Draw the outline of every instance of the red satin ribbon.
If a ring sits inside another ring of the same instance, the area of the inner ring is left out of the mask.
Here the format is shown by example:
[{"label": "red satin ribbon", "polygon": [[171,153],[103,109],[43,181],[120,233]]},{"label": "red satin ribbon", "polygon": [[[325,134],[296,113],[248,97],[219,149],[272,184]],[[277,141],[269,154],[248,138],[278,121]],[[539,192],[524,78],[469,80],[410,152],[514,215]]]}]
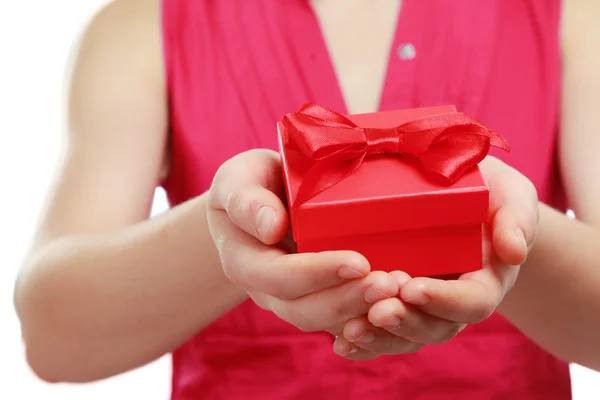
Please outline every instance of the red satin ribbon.
[{"label": "red satin ribbon", "polygon": [[365,157],[383,153],[403,156],[417,159],[427,172],[435,174],[448,184],[455,182],[462,174],[482,161],[487,155],[491,145],[510,152],[506,139],[493,132],[476,120],[461,113],[449,113],[434,115],[414,120],[394,128],[384,129],[361,128],[342,115],[318,105],[306,104],[298,112],[287,114],[283,119],[284,130],[283,143],[289,149],[299,151],[315,163],[302,180],[293,206],[299,206],[325,190],[345,179],[359,168]]}]

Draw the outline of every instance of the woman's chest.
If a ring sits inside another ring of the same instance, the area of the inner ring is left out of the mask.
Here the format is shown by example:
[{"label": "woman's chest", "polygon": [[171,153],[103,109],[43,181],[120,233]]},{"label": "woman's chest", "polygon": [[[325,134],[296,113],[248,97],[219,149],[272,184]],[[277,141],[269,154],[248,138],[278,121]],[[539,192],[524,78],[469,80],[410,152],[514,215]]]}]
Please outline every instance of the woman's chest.
[{"label": "woman's chest", "polygon": [[[240,3],[236,8],[226,7],[225,2],[214,2],[203,28],[189,28],[187,34],[199,36],[180,50],[185,57],[178,71],[180,85],[171,87],[174,109],[173,132],[174,171],[188,179],[179,198],[191,197],[205,190],[221,163],[237,153],[254,148],[276,149],[276,122],[286,113],[296,109],[305,102],[315,102],[343,112],[349,110],[365,110],[370,107],[383,110],[452,104],[461,111],[477,118],[507,138],[513,150],[510,154],[497,154],[529,177],[537,186],[542,198],[548,197],[554,180],[554,144],[557,127],[560,78],[560,64],[558,36],[558,16],[551,12],[552,5],[536,10],[533,1],[493,1],[487,2],[428,0],[403,0],[397,25],[391,17],[369,39],[388,42],[370,51],[367,38],[356,44],[356,53],[352,53],[352,41],[342,43],[344,27],[330,28],[334,17],[318,14],[304,1],[263,0]],[[211,36],[210,45],[203,37]]]}]

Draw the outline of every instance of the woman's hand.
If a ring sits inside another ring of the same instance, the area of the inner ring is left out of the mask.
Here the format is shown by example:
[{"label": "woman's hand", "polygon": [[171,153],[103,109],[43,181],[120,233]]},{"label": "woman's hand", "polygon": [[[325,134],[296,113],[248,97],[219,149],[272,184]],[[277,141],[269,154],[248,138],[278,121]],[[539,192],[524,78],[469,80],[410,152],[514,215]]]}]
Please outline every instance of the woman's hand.
[{"label": "woman's hand", "polygon": [[382,300],[372,306],[367,316],[355,318],[344,326],[343,333],[334,344],[334,352],[355,360],[374,358],[380,354],[398,354],[415,352],[427,344],[440,344],[456,336],[466,325],[481,322],[492,314],[516,281],[520,266],[525,260],[536,235],[538,219],[537,193],[532,183],[519,172],[493,157],[487,157],[480,165],[490,190],[490,224],[484,227],[483,257],[483,268],[451,280],[428,278],[412,278],[401,272],[394,273],[400,292],[400,296]]},{"label": "woman's hand", "polygon": [[380,300],[398,295],[398,286],[391,275],[380,271],[371,272],[368,261],[359,254],[347,251],[299,254],[293,254],[285,237],[288,230],[288,214],[283,202],[284,194],[279,155],[273,152],[264,150],[253,150],[239,155],[226,162],[219,170],[210,189],[208,215],[209,227],[220,256],[225,275],[245,291],[261,308],[272,311],[281,318],[304,331],[327,331],[335,335],[341,335],[344,322],[359,316],[366,316],[372,304]]}]

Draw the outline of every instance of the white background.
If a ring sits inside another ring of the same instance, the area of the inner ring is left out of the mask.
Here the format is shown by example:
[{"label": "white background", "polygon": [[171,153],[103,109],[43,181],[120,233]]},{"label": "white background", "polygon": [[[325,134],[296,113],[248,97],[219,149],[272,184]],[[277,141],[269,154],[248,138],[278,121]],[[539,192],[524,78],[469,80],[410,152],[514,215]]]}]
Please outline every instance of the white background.
[{"label": "white background", "polygon": [[[0,248],[0,399],[13,400],[29,399],[64,400],[127,399],[164,400],[169,396],[170,360],[166,357],[151,365],[118,377],[94,384],[77,386],[43,384],[31,374],[23,358],[18,325],[12,306],[12,294],[14,277],[20,261],[28,245],[45,192],[52,179],[54,165],[59,157],[62,143],[62,102],[65,68],[72,43],[92,15],[106,0],[0,0]],[[600,400],[600,375],[575,365],[572,369],[573,374],[574,396],[576,400]],[[166,208],[165,196],[158,191],[155,203],[155,213]]]}]

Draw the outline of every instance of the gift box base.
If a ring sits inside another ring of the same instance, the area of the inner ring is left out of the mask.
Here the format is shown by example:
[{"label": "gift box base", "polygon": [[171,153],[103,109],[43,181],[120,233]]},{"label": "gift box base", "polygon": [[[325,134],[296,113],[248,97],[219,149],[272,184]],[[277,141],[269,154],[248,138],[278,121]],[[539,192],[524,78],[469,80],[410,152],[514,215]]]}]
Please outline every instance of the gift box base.
[{"label": "gift box base", "polygon": [[464,273],[480,270],[482,266],[482,224],[470,224],[468,225],[438,227],[355,236],[322,239],[311,241],[298,241],[297,246],[299,252],[317,252],[333,250],[353,250],[363,255],[369,260],[372,270],[392,271],[401,270],[413,277],[426,277]]}]

